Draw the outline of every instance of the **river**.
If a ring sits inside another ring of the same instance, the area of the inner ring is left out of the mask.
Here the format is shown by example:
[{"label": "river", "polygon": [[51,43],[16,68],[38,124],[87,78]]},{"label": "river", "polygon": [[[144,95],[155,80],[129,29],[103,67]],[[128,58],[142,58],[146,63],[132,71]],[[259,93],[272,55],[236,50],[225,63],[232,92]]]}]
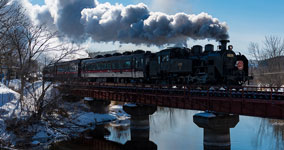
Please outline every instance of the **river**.
[{"label": "river", "polygon": [[[149,133],[141,133],[144,134],[148,134],[149,138],[139,143],[151,142],[155,144],[158,150],[204,150],[203,141],[203,128],[199,128],[193,121],[193,115],[201,112],[197,111],[177,109],[158,107],[157,111],[149,117]],[[239,123],[235,127],[230,129],[231,150],[279,150],[284,149],[284,144],[283,140],[284,132],[284,121],[253,117],[243,116],[239,116]],[[121,146],[115,146],[119,149],[134,137],[131,132],[129,122],[125,121],[121,121],[124,123],[110,123],[103,125],[108,131],[108,133],[101,136],[96,136],[97,140],[99,138],[111,142]],[[51,149],[72,149],[83,148],[86,144],[91,143],[93,146],[87,146],[87,149],[94,149],[94,142],[84,142],[86,140],[80,140],[79,142],[69,141],[57,144]],[[70,146],[70,143],[74,144],[78,146]],[[95,131],[91,134],[96,134],[99,132]],[[65,148],[67,144],[69,147]]]}]

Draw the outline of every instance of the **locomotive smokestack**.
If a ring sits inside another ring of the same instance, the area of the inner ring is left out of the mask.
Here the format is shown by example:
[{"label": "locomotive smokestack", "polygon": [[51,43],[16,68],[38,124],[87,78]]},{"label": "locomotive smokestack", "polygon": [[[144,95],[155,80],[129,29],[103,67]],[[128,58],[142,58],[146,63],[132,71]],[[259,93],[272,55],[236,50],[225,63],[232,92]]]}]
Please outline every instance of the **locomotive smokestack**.
[{"label": "locomotive smokestack", "polygon": [[221,46],[220,44],[220,48],[223,52],[223,50],[227,50],[227,43],[231,42],[228,40],[220,40]]}]

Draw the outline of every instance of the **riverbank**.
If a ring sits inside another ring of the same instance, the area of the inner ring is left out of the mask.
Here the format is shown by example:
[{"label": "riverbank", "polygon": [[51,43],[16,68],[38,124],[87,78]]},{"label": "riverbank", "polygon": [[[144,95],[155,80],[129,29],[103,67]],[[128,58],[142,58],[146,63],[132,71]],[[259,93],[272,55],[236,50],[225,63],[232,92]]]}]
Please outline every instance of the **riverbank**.
[{"label": "riverbank", "polygon": [[121,120],[128,117],[123,110],[121,106],[115,106],[117,105],[110,106],[111,114],[100,114],[92,112],[90,106],[83,101],[85,100],[79,100],[75,102],[71,102],[60,100],[56,106],[56,107],[49,109],[49,112],[45,112],[41,120],[35,121],[30,122],[24,121],[28,113],[23,111],[20,107],[19,98],[19,93],[16,92],[2,84],[0,84],[0,148],[27,149],[47,149],[51,144],[56,142],[68,140],[74,138],[79,137],[81,133],[87,130],[93,130],[96,126],[96,125],[117,120]]}]

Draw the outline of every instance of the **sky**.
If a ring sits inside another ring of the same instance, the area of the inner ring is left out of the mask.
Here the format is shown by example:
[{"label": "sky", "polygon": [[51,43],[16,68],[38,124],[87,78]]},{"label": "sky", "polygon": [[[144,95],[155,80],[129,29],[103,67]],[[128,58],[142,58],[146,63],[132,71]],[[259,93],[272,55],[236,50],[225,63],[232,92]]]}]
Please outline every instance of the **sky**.
[{"label": "sky", "polygon": [[[284,0],[275,0],[271,1],[265,0],[199,0],[146,0],[142,1],[134,0],[124,0],[120,1],[108,0],[97,0],[101,3],[108,2],[112,4],[117,4],[115,3],[123,4],[124,6],[132,4],[144,3],[149,7],[150,11],[157,12],[162,12],[168,14],[174,14],[179,12],[183,12],[189,14],[197,14],[205,12],[222,22],[226,22],[228,27],[229,39],[234,47],[234,50],[248,55],[248,47],[250,42],[256,42],[260,43],[264,40],[264,36],[273,35],[279,36],[284,38],[284,10],[283,8],[284,4]],[[151,49],[151,47],[126,44],[122,45],[116,42],[117,43],[108,43],[98,45],[106,49],[112,50],[115,49],[119,49],[123,46],[123,49],[136,47],[136,46],[140,48]],[[188,40],[186,44],[190,47],[196,44],[204,45],[208,43],[216,45],[219,44],[214,40]],[[44,0],[29,0],[33,4],[44,5]],[[162,47],[154,47],[155,50],[164,48]],[[91,46],[99,47],[95,43]]]}]

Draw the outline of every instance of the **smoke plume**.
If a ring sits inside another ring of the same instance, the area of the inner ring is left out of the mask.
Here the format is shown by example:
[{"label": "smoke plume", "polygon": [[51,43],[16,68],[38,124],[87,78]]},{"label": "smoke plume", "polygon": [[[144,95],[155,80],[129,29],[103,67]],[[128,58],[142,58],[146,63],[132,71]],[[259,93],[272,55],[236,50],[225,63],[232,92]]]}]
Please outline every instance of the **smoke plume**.
[{"label": "smoke plume", "polygon": [[151,12],[145,4],[141,3],[134,5],[123,6],[122,4],[117,4],[113,5],[109,3],[100,3],[94,0],[45,0],[45,5],[36,7],[25,4],[28,9],[33,9],[33,19],[38,23],[46,23],[51,29],[55,29],[74,41],[82,42],[87,37],[91,37],[94,42],[114,42],[140,44],[153,45],[160,45],[169,44],[184,43],[189,39],[212,39],[219,40],[228,38],[228,28],[226,23],[222,22],[206,13],[202,13],[197,15],[193,14],[178,13],[173,15],[169,15],[161,12]]}]

